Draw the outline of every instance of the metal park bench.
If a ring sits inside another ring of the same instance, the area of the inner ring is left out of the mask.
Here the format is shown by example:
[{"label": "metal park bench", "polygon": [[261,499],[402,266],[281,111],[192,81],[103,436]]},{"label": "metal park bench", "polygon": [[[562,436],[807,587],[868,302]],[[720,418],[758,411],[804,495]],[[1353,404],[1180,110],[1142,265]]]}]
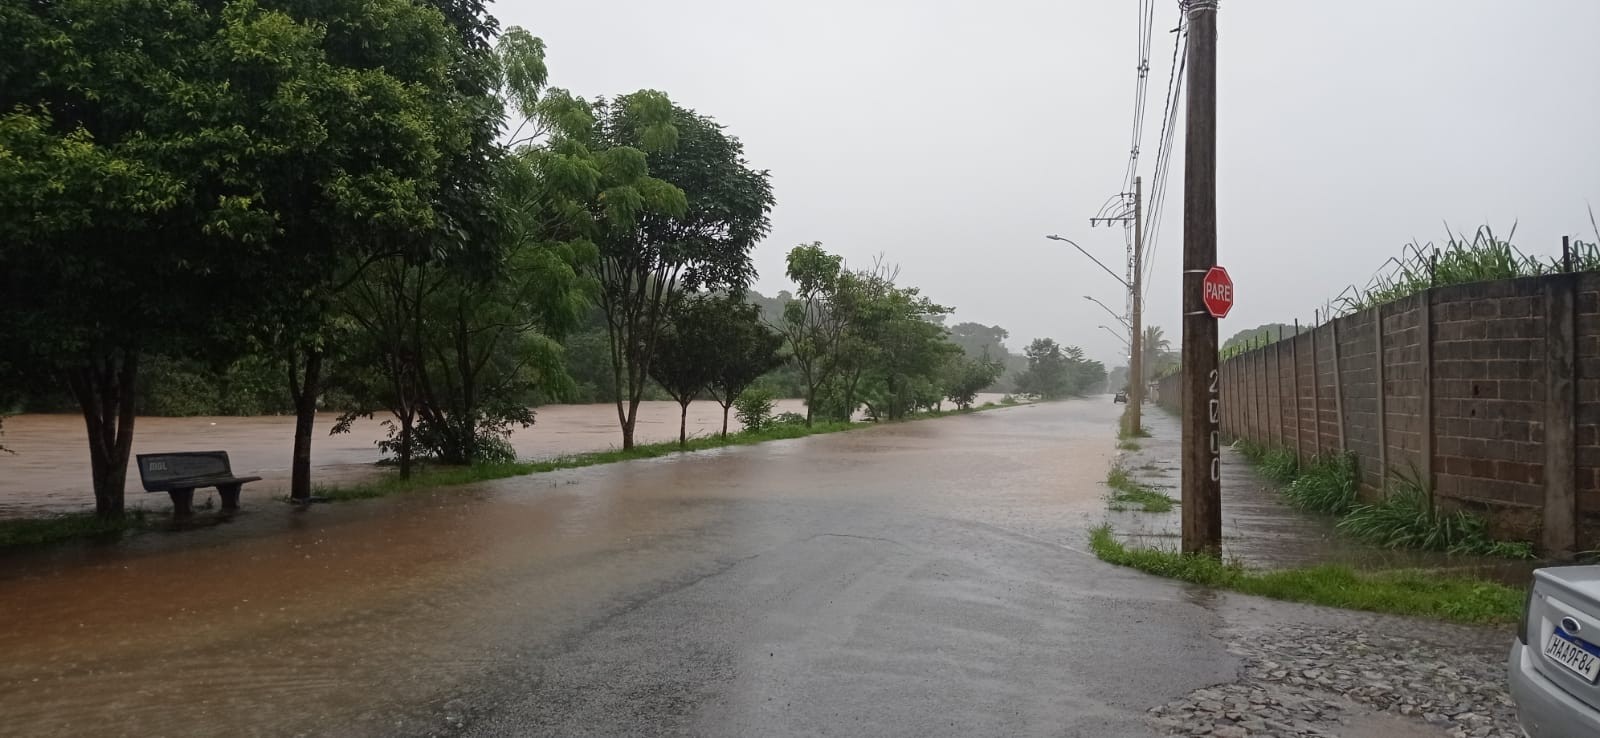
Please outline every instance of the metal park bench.
[{"label": "metal park bench", "polygon": [[193,492],[198,488],[215,487],[219,493],[223,512],[238,510],[240,492],[244,483],[261,480],[258,476],[233,476],[227,452],[223,451],[142,454],[137,455],[137,464],[144,489],[148,492],[167,492],[172,500],[175,517],[185,517],[192,514]]}]

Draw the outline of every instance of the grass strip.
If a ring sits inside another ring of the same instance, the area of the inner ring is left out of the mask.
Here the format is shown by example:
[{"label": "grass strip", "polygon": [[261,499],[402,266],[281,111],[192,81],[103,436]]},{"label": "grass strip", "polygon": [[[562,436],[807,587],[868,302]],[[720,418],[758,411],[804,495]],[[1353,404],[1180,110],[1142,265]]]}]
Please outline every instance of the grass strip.
[{"label": "grass strip", "polygon": [[[425,466],[408,479],[392,476],[352,485],[318,487],[316,494],[331,501],[369,499],[412,490],[465,484],[537,473],[673,455],[844,431],[877,424],[866,422],[819,423],[809,427],[797,424],[775,425],[761,430],[691,438],[683,446],[675,441],[637,445],[629,450],[616,449],[568,455],[546,460],[499,463],[483,463],[466,466]],[[942,416],[964,414],[964,410],[938,413]],[[934,417],[933,412],[916,417]]]},{"label": "grass strip", "polygon": [[[884,424],[872,422],[818,422],[810,427],[799,424],[777,424],[759,430],[690,438],[684,446],[675,441],[637,445],[629,450],[615,449],[569,455],[546,460],[499,463],[483,463],[467,466],[424,466],[408,480],[391,475],[381,479],[350,485],[318,486],[314,494],[330,501],[369,499],[419,489],[458,485],[537,473],[664,456],[839,432]],[[1013,400],[1009,405],[988,403],[974,408],[923,412],[896,423],[969,414],[1019,404]]]},{"label": "grass strip", "polygon": [[1360,571],[1346,566],[1328,565],[1272,571],[1251,571],[1236,563],[1226,563],[1209,557],[1155,549],[1131,548],[1116,540],[1108,524],[1091,530],[1090,548],[1100,560],[1168,578],[1275,599],[1365,611],[1424,617],[1467,624],[1492,624],[1517,622],[1524,604],[1525,591],[1492,582],[1419,570]]},{"label": "grass strip", "polygon": [[1112,491],[1108,498],[1108,508],[1115,511],[1137,510],[1154,513],[1167,512],[1173,509],[1175,502],[1171,497],[1151,487],[1137,483],[1122,467],[1112,467],[1105,482]]},{"label": "grass strip", "polygon": [[[391,474],[377,480],[349,485],[317,485],[313,493],[326,501],[341,501],[367,499],[416,490],[473,483],[543,472],[750,444],[844,431],[882,424],[869,422],[816,423],[810,428],[797,424],[774,425],[757,432],[730,433],[727,437],[715,436],[691,438],[685,446],[672,442],[639,445],[627,451],[617,449],[566,456],[542,461],[476,464],[468,466],[429,465],[420,461],[418,470],[407,480]],[[91,513],[71,513],[30,518],[0,520],[0,549],[35,546],[77,539],[87,539],[153,528],[149,513],[144,508],[135,508],[119,519],[102,519]],[[906,419],[910,421],[967,414],[1021,404],[1009,397],[999,405],[991,402],[975,408],[925,412]]]},{"label": "grass strip", "polygon": [[71,513],[35,518],[0,520],[0,548],[41,545],[64,540],[116,535],[125,531],[146,528],[146,512],[142,509],[134,509],[121,518],[109,519],[101,518],[92,513]]}]

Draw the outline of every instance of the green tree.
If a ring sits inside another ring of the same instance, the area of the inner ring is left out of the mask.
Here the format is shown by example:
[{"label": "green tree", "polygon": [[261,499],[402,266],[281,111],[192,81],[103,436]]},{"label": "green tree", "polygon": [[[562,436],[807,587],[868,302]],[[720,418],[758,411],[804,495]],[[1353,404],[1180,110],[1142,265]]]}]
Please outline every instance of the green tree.
[{"label": "green tree", "polygon": [[978,393],[995,383],[1003,370],[1002,362],[988,358],[987,353],[976,359],[964,354],[950,357],[945,368],[943,389],[944,397],[962,409],[969,409],[974,402]]},{"label": "green tree", "polygon": [[963,322],[950,327],[950,340],[959,347],[968,358],[977,359],[985,357],[995,358],[1009,354],[1003,342],[1010,334],[1000,326],[987,326],[972,322]]},{"label": "green tree", "polygon": [[793,362],[800,372],[806,407],[806,426],[812,426],[820,390],[831,380],[839,368],[841,346],[854,316],[840,298],[842,277],[846,274],[842,257],[824,252],[819,241],[794,247],[787,255],[787,276],[796,284],[795,299],[784,306],[784,317],[777,329],[786,339]]},{"label": "green tree", "polygon": [[248,352],[252,336],[299,336],[322,301],[319,287],[368,244],[432,226],[437,161],[461,115],[436,93],[446,87],[454,49],[439,12],[402,0],[286,2],[273,10],[238,1],[211,12],[185,0],[125,2],[67,1],[4,5],[0,13],[0,144],[0,221],[9,237],[0,248],[0,271],[10,282],[0,298],[6,316],[0,346],[22,358],[30,374],[64,376],[85,417],[98,513],[120,516],[141,356],[149,352],[222,358]]},{"label": "green tree", "polygon": [[918,408],[935,405],[943,396],[942,373],[948,361],[962,350],[947,339],[947,330],[935,321],[952,310],[920,295],[917,288],[895,286],[892,281],[876,282],[868,274],[860,281],[876,285],[868,297],[873,303],[862,311],[870,317],[859,324],[866,329],[860,337],[859,345],[872,348],[853,352],[864,360],[861,371],[865,378],[865,398],[873,416],[899,420]]},{"label": "green tree", "polygon": [[1171,350],[1171,342],[1165,337],[1162,329],[1158,326],[1145,326],[1141,347],[1146,382],[1153,377],[1160,376],[1179,361],[1179,355]]},{"label": "green tree", "polygon": [[707,301],[715,319],[706,335],[714,349],[711,377],[706,388],[722,409],[722,435],[727,436],[729,410],[738,397],[764,375],[782,366],[784,361],[780,353],[784,338],[763,324],[760,307],[729,293]]},{"label": "green tree", "polygon": [[650,376],[680,405],[680,445],[687,445],[686,420],[688,406],[705,390],[714,377],[720,347],[716,340],[716,327],[721,318],[718,314],[719,306],[711,297],[689,296],[678,301],[673,308],[666,326],[655,341],[655,355],[649,363]]},{"label": "green tree", "polygon": [[[1028,369],[1016,380],[1019,391],[1046,399],[1058,399],[1078,393],[1083,389],[1085,381],[1093,376],[1092,370],[1079,371],[1078,367],[1084,365],[1081,349],[1069,346],[1064,348],[1048,337],[1033,340],[1024,352],[1028,362]],[[1100,380],[1104,379],[1103,366],[1100,371]]]},{"label": "green tree", "polygon": [[[605,192],[600,212],[607,222],[599,234],[600,303],[606,315],[613,362],[618,417],[625,449],[634,446],[634,429],[656,343],[674,304],[686,290],[745,289],[754,274],[749,252],[769,228],[768,214],[774,202],[767,172],[750,169],[745,160],[742,143],[710,118],[673,105],[658,93],[637,93],[597,104],[597,143],[612,151],[648,151],[638,165],[660,184],[658,190],[676,192],[683,198],[672,207],[645,208],[640,187],[631,194]],[[639,211],[637,217],[617,218],[617,210]]]},{"label": "green tree", "polygon": [[1295,329],[1293,325],[1280,323],[1268,323],[1249,329],[1239,331],[1229,338],[1219,347],[1219,351],[1226,351],[1256,343],[1271,342],[1277,340],[1280,334],[1286,337],[1292,335]]}]

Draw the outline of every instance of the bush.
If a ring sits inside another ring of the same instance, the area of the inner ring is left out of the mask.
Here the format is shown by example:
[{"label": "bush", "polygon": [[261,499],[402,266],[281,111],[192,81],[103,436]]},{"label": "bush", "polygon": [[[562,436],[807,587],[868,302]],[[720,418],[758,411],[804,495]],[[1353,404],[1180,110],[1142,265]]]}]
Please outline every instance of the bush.
[{"label": "bush", "polygon": [[772,396],[768,391],[751,388],[744,391],[734,401],[735,414],[746,431],[758,432],[773,424],[772,412],[774,405]]},{"label": "bush", "polygon": [[776,426],[791,425],[805,425],[805,416],[794,412],[785,412],[778,415],[772,419],[771,424]]}]

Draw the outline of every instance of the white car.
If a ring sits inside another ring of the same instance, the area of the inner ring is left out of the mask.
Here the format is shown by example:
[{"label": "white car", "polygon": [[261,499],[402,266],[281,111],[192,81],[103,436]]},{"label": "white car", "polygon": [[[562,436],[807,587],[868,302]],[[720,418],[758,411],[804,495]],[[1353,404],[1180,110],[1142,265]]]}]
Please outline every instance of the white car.
[{"label": "white car", "polygon": [[1593,738],[1600,735],[1600,616],[1600,566],[1566,566],[1537,569],[1516,642],[1512,646],[1508,665],[1511,691],[1523,730],[1532,738]]}]

